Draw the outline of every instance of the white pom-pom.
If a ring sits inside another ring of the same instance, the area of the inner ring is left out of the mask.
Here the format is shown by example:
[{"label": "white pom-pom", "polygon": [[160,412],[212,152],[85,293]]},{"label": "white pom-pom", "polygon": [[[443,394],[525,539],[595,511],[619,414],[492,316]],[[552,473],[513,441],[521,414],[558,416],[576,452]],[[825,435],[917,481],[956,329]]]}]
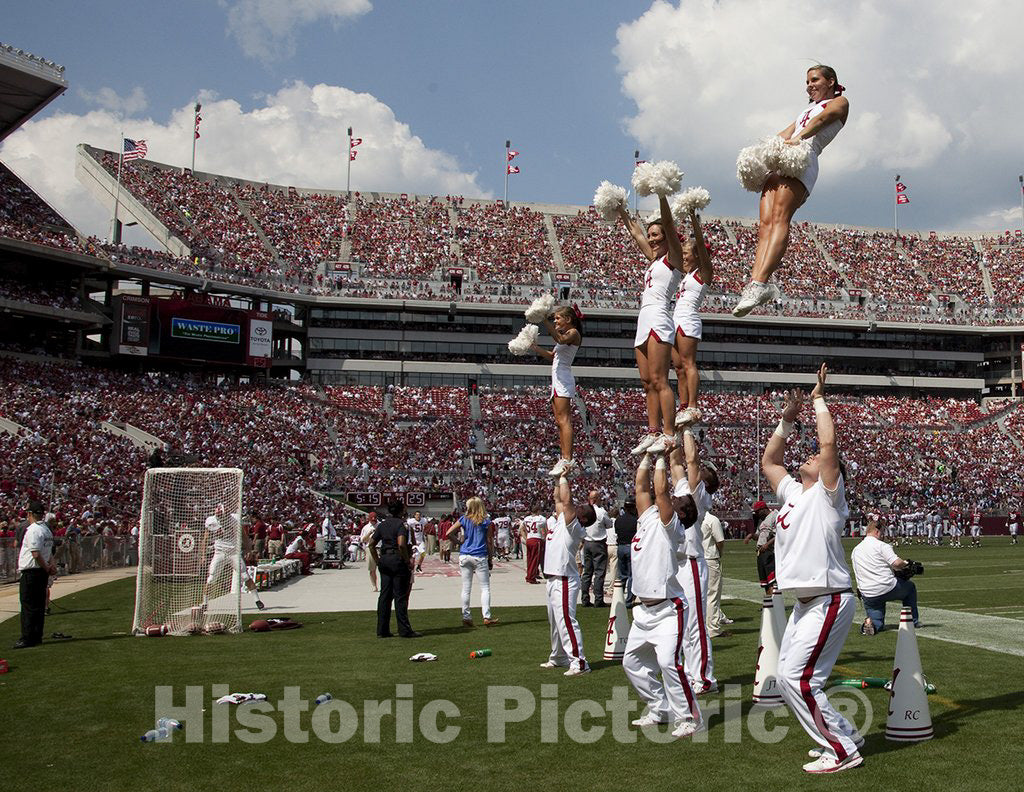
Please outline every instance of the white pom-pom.
[{"label": "white pom-pom", "polygon": [[508,342],[508,348],[511,354],[518,356],[522,356],[528,353],[533,344],[535,344],[539,333],[539,327],[535,324],[528,324],[524,326],[516,337]]},{"label": "white pom-pom", "polygon": [[745,189],[752,192],[760,193],[767,178],[769,169],[764,160],[764,147],[761,142],[744,148],[739,152],[736,163],[736,172],[738,180]]},{"label": "white pom-pom", "polygon": [[533,301],[529,308],[524,311],[525,318],[529,322],[536,324],[543,322],[553,309],[555,302],[554,295],[547,293]]},{"label": "white pom-pom", "polygon": [[683,173],[675,162],[669,161],[661,161],[656,163],[643,163],[635,169],[632,180],[633,186],[639,196],[659,195],[668,196],[678,191],[681,184]]},{"label": "white pom-pom", "polygon": [[687,189],[674,200],[671,207],[673,216],[678,227],[688,220],[691,211],[697,212],[705,208],[710,203],[711,197],[709,191],[699,186]]},{"label": "white pom-pom", "polygon": [[613,221],[617,218],[619,208],[627,207],[627,198],[628,194],[625,188],[615,185],[606,180],[601,182],[595,193],[593,202],[596,212],[606,221]]},{"label": "white pom-pom", "polygon": [[776,155],[773,169],[781,175],[794,178],[798,178],[803,175],[810,161],[811,143],[805,139],[793,145],[782,144],[780,152]]}]

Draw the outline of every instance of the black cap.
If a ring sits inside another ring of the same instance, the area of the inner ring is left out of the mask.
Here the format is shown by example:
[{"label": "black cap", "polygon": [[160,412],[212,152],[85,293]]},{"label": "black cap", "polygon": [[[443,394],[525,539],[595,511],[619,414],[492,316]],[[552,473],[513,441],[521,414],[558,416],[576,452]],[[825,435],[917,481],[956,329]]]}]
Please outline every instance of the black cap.
[{"label": "black cap", "polygon": [[33,500],[28,503],[28,512],[34,516],[41,516],[45,515],[46,511],[45,507],[39,501]]}]

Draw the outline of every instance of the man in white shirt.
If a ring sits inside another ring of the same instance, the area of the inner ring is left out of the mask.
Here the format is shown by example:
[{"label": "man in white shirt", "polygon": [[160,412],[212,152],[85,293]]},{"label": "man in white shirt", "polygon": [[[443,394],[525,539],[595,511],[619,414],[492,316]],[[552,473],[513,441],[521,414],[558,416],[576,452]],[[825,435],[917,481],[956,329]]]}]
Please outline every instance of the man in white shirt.
[{"label": "man in white shirt", "polygon": [[651,491],[651,456],[646,454],[638,467],[635,485],[637,509],[640,513],[630,552],[633,592],[639,603],[633,610],[633,617],[623,658],[624,671],[639,696],[646,703],[646,710],[632,725],[647,727],[669,722],[673,724],[672,735],[678,738],[689,737],[704,726],[696,695],[686,674],[683,651],[687,604],[678,576],[677,550],[686,542],[685,525],[697,522],[697,507],[686,485],[684,493],[670,497],[665,457],[659,455],[655,464],[653,498]]},{"label": "man in white shirt", "polygon": [[377,566],[375,561],[372,555],[369,551],[369,542],[376,529],[377,521],[377,517],[375,512],[369,512],[367,523],[362,527],[359,541],[365,552],[370,579],[374,592],[378,591]]},{"label": "man in white shirt", "polygon": [[542,668],[568,667],[565,676],[575,677],[592,671],[585,657],[582,634],[575,616],[576,602],[580,587],[580,579],[576,556],[587,527],[595,521],[596,515],[592,504],[577,506],[572,502],[570,487],[567,478],[563,475],[557,481],[554,489],[555,511],[555,526],[547,535],[543,564],[543,571],[546,582],[547,605],[551,638],[551,652],[547,662],[540,664]]},{"label": "man in white shirt", "polygon": [[606,511],[600,504],[600,494],[595,490],[588,493],[588,501],[595,511],[596,517],[594,522],[586,528],[586,533],[583,545],[582,607],[591,607],[591,586],[594,594],[594,606],[605,607],[604,594],[604,582],[608,563],[607,534],[611,524]]},{"label": "man in white shirt", "polygon": [[711,638],[729,635],[724,629],[724,615],[721,609],[722,583],[721,562],[721,550],[725,537],[721,520],[709,511],[705,515],[701,528],[702,540],[705,558],[708,568],[707,619],[708,632]]},{"label": "man in white shirt", "polygon": [[21,638],[13,645],[15,649],[32,647],[42,643],[46,604],[48,578],[58,572],[53,557],[53,535],[44,521],[45,508],[39,502],[31,501],[28,510],[31,521],[26,530],[19,550],[18,569],[20,573],[19,590],[21,610]]},{"label": "man in white shirt", "polygon": [[920,626],[917,602],[917,588],[909,578],[899,579],[894,572],[907,569],[911,563],[897,556],[891,545],[884,541],[885,532],[880,520],[876,515],[870,515],[864,538],[852,551],[851,558],[860,596],[863,602],[867,616],[862,626],[862,634],[871,635],[884,629],[886,602],[900,600],[903,606],[912,607],[912,616],[916,627]]},{"label": "man in white shirt", "polygon": [[762,459],[762,471],[776,493],[780,506],[776,529],[776,575],[778,588],[797,598],[780,647],[778,666],[778,684],[784,699],[807,733],[821,746],[809,752],[816,760],[802,766],[810,774],[835,773],[864,763],[858,749],[864,742],[851,723],[830,705],[823,688],[837,660],[853,621],[856,605],[841,539],[849,512],[834,425],[824,399],[827,366],[822,363],[812,395],[816,419],[819,453],[810,456],[799,468],[799,481],[789,474],[784,464],[785,445],[803,406],[804,394],[799,389],[787,392],[781,421],[767,444]]}]

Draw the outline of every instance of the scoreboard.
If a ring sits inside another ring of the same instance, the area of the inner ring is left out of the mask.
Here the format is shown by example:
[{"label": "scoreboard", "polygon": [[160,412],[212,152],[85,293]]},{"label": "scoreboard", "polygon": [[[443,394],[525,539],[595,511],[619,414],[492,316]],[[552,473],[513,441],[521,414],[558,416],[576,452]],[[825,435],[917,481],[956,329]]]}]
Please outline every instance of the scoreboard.
[{"label": "scoreboard", "polygon": [[203,294],[189,299],[144,297],[133,295],[116,295],[114,303],[114,331],[111,336],[111,351],[116,354],[218,362],[265,368],[270,367],[272,352],[272,319],[268,313],[237,308]]}]

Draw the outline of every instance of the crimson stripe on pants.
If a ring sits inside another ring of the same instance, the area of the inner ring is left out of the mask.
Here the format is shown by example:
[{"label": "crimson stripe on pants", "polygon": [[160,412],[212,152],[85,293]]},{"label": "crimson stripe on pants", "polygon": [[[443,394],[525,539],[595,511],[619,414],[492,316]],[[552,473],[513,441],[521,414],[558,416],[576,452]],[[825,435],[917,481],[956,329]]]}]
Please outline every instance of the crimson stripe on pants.
[{"label": "crimson stripe on pants", "polygon": [[696,720],[698,717],[696,704],[691,687],[687,678],[682,660],[682,648],[685,629],[684,604],[680,598],[671,598],[677,612],[677,641],[675,652],[676,670],[685,693],[691,716]]},{"label": "crimson stripe on pants", "polygon": [[698,563],[696,559],[690,559],[691,568],[694,580],[696,617],[698,625],[700,639],[701,661],[700,673],[703,686],[710,686],[711,682],[707,677],[708,651],[708,641],[704,619],[703,606],[703,592],[700,580]]},{"label": "crimson stripe on pants", "polygon": [[818,707],[810,686],[810,681],[813,676],[816,664],[836,620],[840,605],[841,598],[840,594],[832,594],[831,599],[819,637],[816,644],[800,677],[800,685],[801,695],[814,721],[819,727],[819,731],[823,737],[832,747],[840,761],[844,760],[848,755],[842,744],[828,729]]},{"label": "crimson stripe on pants", "polygon": [[569,608],[569,587],[567,577],[562,577],[562,598],[563,618],[573,651],[572,653],[574,658],[579,659],[580,657],[579,648],[576,636],[572,626],[571,615]]}]

